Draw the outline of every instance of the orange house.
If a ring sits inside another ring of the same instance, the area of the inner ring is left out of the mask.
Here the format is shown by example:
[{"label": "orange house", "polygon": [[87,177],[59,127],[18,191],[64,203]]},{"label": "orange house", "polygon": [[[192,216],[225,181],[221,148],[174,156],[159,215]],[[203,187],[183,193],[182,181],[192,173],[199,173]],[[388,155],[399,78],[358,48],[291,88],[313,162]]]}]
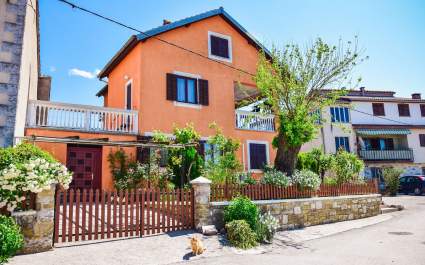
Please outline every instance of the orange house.
[{"label": "orange house", "polygon": [[[271,144],[275,132],[273,115],[259,115],[252,106],[238,107],[238,102],[247,97],[257,93],[252,75],[256,72],[259,51],[268,51],[221,7],[198,15],[174,22],[164,21],[164,25],[130,38],[99,74],[99,78],[107,78],[108,84],[96,94],[104,97],[104,107],[98,107],[36,101],[30,102],[30,112],[26,135],[32,135],[67,139],[66,143],[46,138],[46,142],[38,143],[45,149],[49,150],[60,160],[68,165],[74,173],[74,185],[81,187],[89,187],[109,189],[113,185],[107,158],[108,153],[121,145],[111,146],[103,142],[121,141],[124,147],[126,141],[135,141],[151,136],[156,129],[171,134],[175,126],[181,127],[191,122],[202,137],[202,145],[206,145],[205,140],[215,132],[208,127],[213,122],[223,129],[224,135],[240,140],[241,147],[237,154],[246,171],[261,173],[262,165],[272,163],[275,154]],[[129,146],[126,150],[132,155],[137,156],[138,148]]]}]

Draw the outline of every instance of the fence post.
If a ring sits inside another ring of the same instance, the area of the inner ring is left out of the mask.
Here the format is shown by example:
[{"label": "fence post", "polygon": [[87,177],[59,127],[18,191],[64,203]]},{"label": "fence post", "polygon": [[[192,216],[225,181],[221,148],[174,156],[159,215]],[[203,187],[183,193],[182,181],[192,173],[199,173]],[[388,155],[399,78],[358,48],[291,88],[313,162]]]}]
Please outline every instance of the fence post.
[{"label": "fence post", "polygon": [[45,190],[37,194],[36,199],[36,209],[28,211],[14,212],[12,214],[16,221],[21,227],[25,241],[24,246],[20,253],[24,254],[41,252],[50,250],[53,246],[54,220],[54,205],[55,185],[51,185],[50,190]]},{"label": "fence post", "polygon": [[202,226],[210,224],[209,211],[209,201],[211,186],[211,181],[203,177],[198,177],[190,182],[193,188],[194,194],[194,225],[195,229],[200,230],[202,229]]}]

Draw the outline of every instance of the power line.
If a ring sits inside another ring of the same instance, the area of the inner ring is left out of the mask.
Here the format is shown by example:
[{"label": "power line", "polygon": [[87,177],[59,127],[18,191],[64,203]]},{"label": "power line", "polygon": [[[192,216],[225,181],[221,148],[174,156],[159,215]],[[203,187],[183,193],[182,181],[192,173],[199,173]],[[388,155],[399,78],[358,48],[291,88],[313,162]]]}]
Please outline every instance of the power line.
[{"label": "power line", "polygon": [[137,32],[146,36],[157,40],[168,45],[172,46],[190,53],[201,57],[205,59],[209,60],[227,67],[233,69],[251,76],[255,76],[255,75],[247,71],[233,66],[211,58],[200,53],[184,47],[169,41],[163,39],[159,37],[147,34],[144,32],[131,26],[125,24],[116,20],[105,16],[93,11],[87,9],[65,0],[57,0],[60,2],[64,3],[68,5],[72,8],[75,8],[95,16],[113,23],[126,28]]},{"label": "power line", "polygon": [[413,124],[411,124],[400,121],[395,120],[388,118],[380,116],[377,116],[370,113],[359,110],[354,108],[350,108],[351,110],[364,114],[378,118],[394,122],[409,126],[413,126]]},{"label": "power line", "polygon": [[[135,31],[146,36],[157,40],[163,43],[185,51],[190,53],[201,57],[208,60],[222,65],[229,68],[233,69],[251,76],[255,76],[255,75],[243,69],[238,68],[233,66],[211,58],[200,53],[184,47],[156,36],[150,35],[138,29],[113,19],[106,16],[77,5],[73,3],[66,0],[58,0],[58,1],[68,5],[72,8],[75,8],[92,15],[118,25],[125,28]],[[351,110],[364,114],[378,118],[410,126],[411,124],[379,116],[378,116],[352,108]]]}]

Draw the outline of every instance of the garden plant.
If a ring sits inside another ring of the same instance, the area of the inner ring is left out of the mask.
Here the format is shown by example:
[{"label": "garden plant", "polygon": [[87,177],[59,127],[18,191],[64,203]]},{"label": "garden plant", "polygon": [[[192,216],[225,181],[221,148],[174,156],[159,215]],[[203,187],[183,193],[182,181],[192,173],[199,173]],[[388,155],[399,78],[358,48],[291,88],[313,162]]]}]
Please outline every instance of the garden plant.
[{"label": "garden plant", "polygon": [[14,256],[18,250],[22,248],[24,243],[24,239],[21,233],[20,228],[15,222],[13,218],[2,215],[0,215],[0,264],[6,263],[10,257]]}]

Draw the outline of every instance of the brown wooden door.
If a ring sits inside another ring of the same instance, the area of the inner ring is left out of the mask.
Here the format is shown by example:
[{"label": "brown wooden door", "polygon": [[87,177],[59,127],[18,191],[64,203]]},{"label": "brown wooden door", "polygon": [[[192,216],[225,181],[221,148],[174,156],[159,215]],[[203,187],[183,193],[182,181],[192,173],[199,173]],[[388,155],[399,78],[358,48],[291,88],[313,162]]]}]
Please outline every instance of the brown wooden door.
[{"label": "brown wooden door", "polygon": [[70,187],[76,189],[101,189],[101,177],[102,155],[102,148],[100,147],[69,146],[68,145],[67,160],[67,168],[73,172],[73,178]]}]

